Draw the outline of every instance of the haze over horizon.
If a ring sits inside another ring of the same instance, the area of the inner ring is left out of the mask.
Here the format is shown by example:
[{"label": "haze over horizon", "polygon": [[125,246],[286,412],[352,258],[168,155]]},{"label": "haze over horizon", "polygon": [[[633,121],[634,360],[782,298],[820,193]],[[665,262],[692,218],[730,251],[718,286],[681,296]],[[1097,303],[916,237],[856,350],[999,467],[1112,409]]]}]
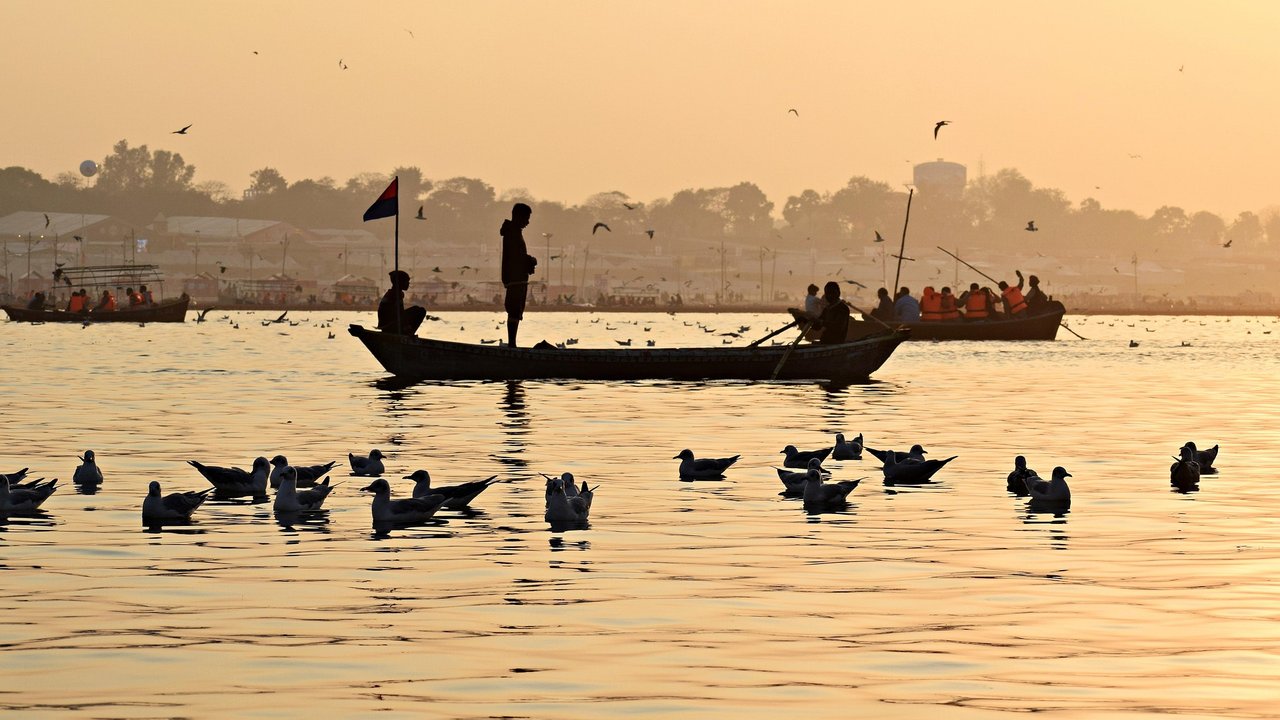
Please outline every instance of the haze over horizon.
[{"label": "haze over horizon", "polygon": [[[1280,163],[1280,145],[1269,140],[1277,103],[1267,82],[1280,71],[1280,48],[1271,37],[1280,25],[1280,3],[1083,3],[1070,6],[993,2],[960,5],[927,0],[909,6],[834,2],[462,4],[382,3],[372,7],[330,2],[196,4],[13,1],[0,8],[7,26],[22,29],[0,48],[0,58],[10,69],[10,110],[0,122],[1,165],[24,165],[51,179],[89,159],[101,161],[117,140],[178,152],[197,169],[195,182],[222,181],[237,195],[257,168],[274,167],[290,181],[388,171],[398,165],[418,165],[428,177],[477,176],[501,189],[526,188],[537,198],[574,203],[603,190],[619,190],[644,201],[690,187],[756,182],[780,208],[788,195],[838,189],[854,174],[899,185],[910,180],[912,164],[941,158],[967,165],[970,178],[1012,166],[1039,186],[1145,214],[1164,204],[1226,216],[1280,204],[1272,176]],[[942,118],[952,122],[933,139],[933,125]],[[191,123],[189,136],[171,134]]]}]

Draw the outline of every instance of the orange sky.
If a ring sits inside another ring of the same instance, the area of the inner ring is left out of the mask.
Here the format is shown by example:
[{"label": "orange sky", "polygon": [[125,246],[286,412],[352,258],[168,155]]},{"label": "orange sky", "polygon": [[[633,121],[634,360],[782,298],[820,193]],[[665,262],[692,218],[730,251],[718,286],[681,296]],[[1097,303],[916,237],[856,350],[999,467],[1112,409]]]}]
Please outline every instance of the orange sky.
[{"label": "orange sky", "polygon": [[[540,198],[577,203],[593,192],[618,189],[644,201],[687,188],[755,181],[778,206],[805,188],[835,190],[856,173],[897,184],[910,180],[910,164],[940,157],[989,171],[1016,166],[1036,184],[1146,213],[1163,203],[1233,215],[1280,203],[1280,146],[1271,127],[1280,110],[1280,3],[1274,2],[708,2],[86,2],[4,0],[0,17],[8,31],[0,52],[9,107],[0,122],[0,165],[26,165],[51,179],[87,158],[101,160],[117,139],[178,151],[197,168],[196,181],[220,180],[239,193],[257,167],[274,166],[290,180],[388,170],[396,164],[419,165],[429,177],[474,176],[503,189],[523,186]],[[933,140],[932,125],[942,118],[954,123]],[[168,133],[193,122],[188,137]]]}]

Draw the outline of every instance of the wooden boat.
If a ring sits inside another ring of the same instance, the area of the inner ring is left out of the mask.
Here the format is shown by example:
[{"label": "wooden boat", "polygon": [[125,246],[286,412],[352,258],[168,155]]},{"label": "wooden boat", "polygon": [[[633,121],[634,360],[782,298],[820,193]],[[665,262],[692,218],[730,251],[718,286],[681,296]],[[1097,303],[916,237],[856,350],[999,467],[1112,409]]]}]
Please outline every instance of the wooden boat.
[{"label": "wooden boat", "polygon": [[[1019,318],[983,321],[911,322],[890,322],[889,325],[909,329],[911,340],[970,340],[977,341],[1000,340],[1054,340],[1065,312],[1064,306],[1056,301],[1049,301],[1040,313]],[[848,337],[851,341],[879,332],[884,332],[884,325],[874,320],[850,320]]]},{"label": "wooden boat", "polygon": [[554,379],[628,380],[647,379],[723,379],[770,380],[783,357],[791,350],[778,375],[778,380],[807,380],[864,381],[886,361],[901,342],[907,340],[906,332],[886,332],[838,345],[807,344],[745,347],[588,349],[475,345],[386,333],[351,324],[348,332],[363,342],[376,359],[388,372],[403,380],[471,380]]},{"label": "wooden boat", "polygon": [[184,293],[179,298],[162,301],[152,306],[124,307],[111,311],[73,313],[62,310],[35,310],[14,306],[1,306],[13,322],[52,322],[75,323],[129,322],[138,323],[167,322],[184,322],[191,298]]}]

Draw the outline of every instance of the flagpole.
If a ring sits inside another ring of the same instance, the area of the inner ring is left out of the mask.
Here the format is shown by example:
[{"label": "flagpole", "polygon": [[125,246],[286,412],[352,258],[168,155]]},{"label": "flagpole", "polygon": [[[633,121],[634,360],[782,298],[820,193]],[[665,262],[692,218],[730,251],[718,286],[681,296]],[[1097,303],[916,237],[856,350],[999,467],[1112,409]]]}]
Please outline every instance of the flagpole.
[{"label": "flagpole", "polygon": [[[397,185],[397,190],[394,232],[394,270],[399,272],[399,227],[398,176],[394,176],[393,183]],[[404,304],[403,294],[400,302],[396,304],[396,324],[399,329],[403,327],[401,316],[402,308]]]}]

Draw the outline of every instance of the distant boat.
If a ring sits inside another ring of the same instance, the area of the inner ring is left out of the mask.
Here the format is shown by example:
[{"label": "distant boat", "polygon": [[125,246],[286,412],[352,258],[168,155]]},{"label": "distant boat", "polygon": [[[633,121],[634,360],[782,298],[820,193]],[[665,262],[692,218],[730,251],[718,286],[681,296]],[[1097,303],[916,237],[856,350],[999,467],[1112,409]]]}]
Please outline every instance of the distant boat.
[{"label": "distant boat", "polygon": [[676,379],[681,380],[716,379],[770,380],[784,357],[778,380],[866,381],[907,337],[906,332],[887,332],[842,344],[802,344],[798,345],[679,348],[564,349],[553,347],[518,348],[450,342],[381,332],[351,324],[349,333],[362,341],[375,358],[388,372],[403,380],[595,379],[599,380]]},{"label": "distant boat", "polygon": [[97,303],[103,290],[114,291],[117,297],[118,306],[116,310],[73,313],[60,309],[29,309],[24,306],[0,305],[13,322],[51,322],[74,323],[130,322],[135,323],[168,322],[183,322],[192,299],[185,293],[175,299],[166,300],[150,305],[130,306],[122,291],[126,288],[140,288],[147,285],[162,288],[164,281],[158,266],[145,264],[90,266],[61,268],[55,272],[54,280],[69,289],[86,289],[90,303]]},{"label": "distant boat", "polygon": [[[1020,318],[972,321],[956,320],[949,321],[909,322],[887,321],[888,325],[909,330],[911,340],[959,340],[982,341],[1054,340],[1066,310],[1061,303],[1051,300],[1036,314],[1029,314]],[[851,319],[847,338],[854,340],[885,330],[884,325],[875,320],[859,320]]]},{"label": "distant boat", "polygon": [[49,322],[82,323],[124,322],[143,323],[161,322],[178,323],[184,322],[190,303],[190,297],[184,294],[178,298],[167,300],[148,306],[123,307],[113,311],[95,311],[80,313],[73,313],[62,310],[33,310],[22,307],[10,306],[1,306],[13,322]]}]

